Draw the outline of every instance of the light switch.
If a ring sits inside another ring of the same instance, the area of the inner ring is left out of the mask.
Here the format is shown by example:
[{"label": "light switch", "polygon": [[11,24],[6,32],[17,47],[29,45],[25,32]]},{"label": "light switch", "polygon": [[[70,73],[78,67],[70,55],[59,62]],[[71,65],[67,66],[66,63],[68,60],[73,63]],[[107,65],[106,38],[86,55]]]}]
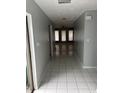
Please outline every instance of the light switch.
[{"label": "light switch", "polygon": [[85,19],[88,20],[92,20],[92,16],[90,15],[86,15]]},{"label": "light switch", "polygon": [[90,40],[91,39],[86,39],[86,43],[87,41],[89,44]]},{"label": "light switch", "polygon": [[40,44],[38,41],[36,44],[37,47],[41,45]]}]

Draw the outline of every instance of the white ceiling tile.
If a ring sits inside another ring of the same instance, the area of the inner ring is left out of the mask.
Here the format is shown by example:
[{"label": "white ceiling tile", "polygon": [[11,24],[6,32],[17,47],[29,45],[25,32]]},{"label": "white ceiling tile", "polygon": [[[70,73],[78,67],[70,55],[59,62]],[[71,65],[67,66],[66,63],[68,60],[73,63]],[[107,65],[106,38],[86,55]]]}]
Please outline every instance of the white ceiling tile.
[{"label": "white ceiling tile", "polygon": [[[64,26],[68,25],[72,25],[75,20],[85,11],[90,10],[96,10],[97,8],[97,0],[71,0],[71,3],[59,4],[58,5],[58,0],[35,0],[35,1],[45,13],[53,22],[55,24]],[[65,20],[61,20],[64,18],[65,18]]]}]

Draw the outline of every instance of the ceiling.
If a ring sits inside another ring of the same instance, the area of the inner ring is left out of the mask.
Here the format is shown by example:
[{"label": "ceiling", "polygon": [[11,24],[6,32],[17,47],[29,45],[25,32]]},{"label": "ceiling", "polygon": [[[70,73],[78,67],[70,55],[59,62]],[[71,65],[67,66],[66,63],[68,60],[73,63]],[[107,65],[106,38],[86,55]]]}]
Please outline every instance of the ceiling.
[{"label": "ceiling", "polygon": [[45,13],[51,20],[56,26],[72,26],[73,22],[85,11],[90,10],[96,10],[97,8],[97,0],[71,0],[71,3],[59,4],[58,5],[58,0],[34,0]]}]

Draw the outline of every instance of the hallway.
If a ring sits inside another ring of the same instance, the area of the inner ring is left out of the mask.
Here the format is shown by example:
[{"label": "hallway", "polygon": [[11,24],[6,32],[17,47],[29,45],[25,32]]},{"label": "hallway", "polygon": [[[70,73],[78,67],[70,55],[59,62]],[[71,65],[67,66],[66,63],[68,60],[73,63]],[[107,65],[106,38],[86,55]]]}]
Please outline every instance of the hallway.
[{"label": "hallway", "polygon": [[47,66],[46,71],[46,73],[43,80],[42,79],[41,87],[37,90],[33,93],[97,93],[95,92],[96,88],[97,74],[96,69],[82,69],[82,68],[76,57],[74,55],[72,56],[63,55],[61,56],[57,56],[52,59]]},{"label": "hallway", "polygon": [[64,1],[61,4],[59,0],[52,0],[54,1],[48,0],[26,0],[27,4],[26,7],[27,17],[28,15],[27,21],[28,25],[27,26],[29,29],[29,38],[30,42],[31,58],[32,76],[33,87],[34,91],[33,93],[96,93],[97,87],[97,4],[96,0],[91,1],[83,0],[73,0],[68,3]]}]

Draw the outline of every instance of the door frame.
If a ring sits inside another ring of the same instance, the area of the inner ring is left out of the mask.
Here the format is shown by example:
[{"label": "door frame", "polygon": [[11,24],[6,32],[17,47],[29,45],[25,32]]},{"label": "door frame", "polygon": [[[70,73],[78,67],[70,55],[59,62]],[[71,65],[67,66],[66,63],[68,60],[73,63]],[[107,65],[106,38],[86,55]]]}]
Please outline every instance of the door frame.
[{"label": "door frame", "polygon": [[34,89],[38,89],[37,79],[36,66],[36,61],[35,52],[35,48],[34,43],[35,45],[34,41],[34,37],[33,28],[32,19],[32,15],[31,14],[26,12],[27,19],[28,27],[29,40],[30,46],[31,59],[32,73],[33,78],[32,76],[33,80],[33,85]]},{"label": "door frame", "polygon": [[53,33],[53,26],[51,25],[49,25],[49,40],[50,52],[50,56],[53,57],[53,41],[54,39],[53,36],[54,38]]},{"label": "door frame", "polygon": [[[26,18],[26,65],[27,63],[26,68],[26,92],[28,93],[32,93],[34,89],[33,82],[32,68],[31,64],[32,66],[31,53],[30,47],[29,36],[29,31],[27,19],[27,15]],[[27,86],[27,84],[28,84],[28,85]]]}]

